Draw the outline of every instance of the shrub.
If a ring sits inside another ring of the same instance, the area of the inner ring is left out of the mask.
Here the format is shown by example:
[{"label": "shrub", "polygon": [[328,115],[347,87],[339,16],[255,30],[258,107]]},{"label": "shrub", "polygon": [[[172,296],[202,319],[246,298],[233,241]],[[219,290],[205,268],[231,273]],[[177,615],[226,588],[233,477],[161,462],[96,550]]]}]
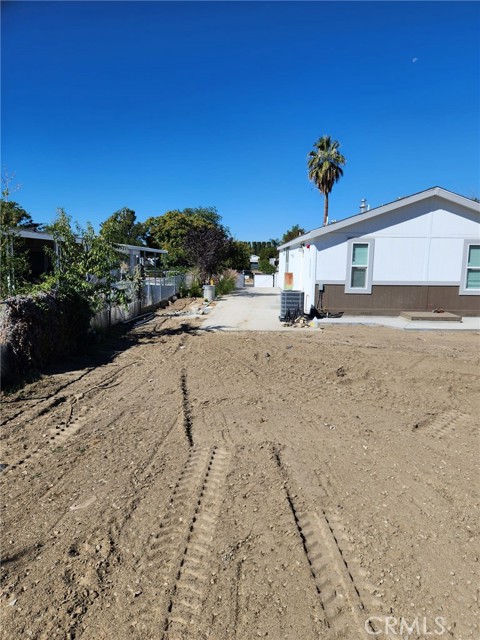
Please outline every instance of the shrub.
[{"label": "shrub", "polygon": [[5,300],[0,332],[0,341],[2,345],[2,384],[8,386],[20,382],[26,375],[36,372],[57,359],[72,354],[86,344],[91,314],[88,303],[83,297],[73,292],[57,292],[50,293],[43,292],[25,296],[15,296]]},{"label": "shrub", "polygon": [[228,270],[218,277],[215,280],[216,293],[219,295],[225,295],[231,293],[235,289],[236,285],[237,276],[237,272],[232,270]]},{"label": "shrub", "polygon": [[261,259],[259,262],[259,268],[262,273],[269,275],[274,274],[277,270],[275,266],[270,264],[269,260],[267,259]]},{"label": "shrub", "polygon": [[194,282],[190,287],[189,291],[189,295],[192,297],[198,298],[203,297],[203,291],[201,286],[198,282]]},{"label": "shrub", "polygon": [[181,298],[183,298],[189,296],[189,290],[187,286],[182,282],[179,288],[179,294]]}]

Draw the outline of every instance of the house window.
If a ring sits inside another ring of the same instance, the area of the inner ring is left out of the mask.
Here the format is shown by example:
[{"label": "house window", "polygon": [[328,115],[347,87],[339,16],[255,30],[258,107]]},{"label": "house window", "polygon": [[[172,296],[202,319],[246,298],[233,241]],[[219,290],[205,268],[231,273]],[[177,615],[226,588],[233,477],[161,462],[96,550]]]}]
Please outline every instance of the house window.
[{"label": "house window", "polygon": [[351,275],[350,288],[359,288],[363,289],[366,287],[368,262],[368,255],[369,245],[365,243],[354,243],[352,247],[352,258]]},{"label": "house window", "polygon": [[350,240],[348,244],[348,260],[345,293],[371,293],[372,279],[373,249],[374,240],[360,241]]},{"label": "house window", "polygon": [[463,263],[462,276],[462,283],[460,289],[460,293],[467,295],[478,294],[480,291],[480,245],[468,240],[465,242]]}]

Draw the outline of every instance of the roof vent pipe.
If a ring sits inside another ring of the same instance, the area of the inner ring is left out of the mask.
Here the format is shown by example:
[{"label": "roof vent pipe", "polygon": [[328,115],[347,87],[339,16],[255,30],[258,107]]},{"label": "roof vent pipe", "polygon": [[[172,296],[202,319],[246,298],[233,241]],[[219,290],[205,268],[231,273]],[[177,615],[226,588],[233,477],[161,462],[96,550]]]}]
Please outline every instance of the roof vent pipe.
[{"label": "roof vent pipe", "polygon": [[366,212],[369,208],[368,204],[367,206],[367,201],[364,197],[362,200],[361,198],[360,209],[360,213],[362,213]]}]

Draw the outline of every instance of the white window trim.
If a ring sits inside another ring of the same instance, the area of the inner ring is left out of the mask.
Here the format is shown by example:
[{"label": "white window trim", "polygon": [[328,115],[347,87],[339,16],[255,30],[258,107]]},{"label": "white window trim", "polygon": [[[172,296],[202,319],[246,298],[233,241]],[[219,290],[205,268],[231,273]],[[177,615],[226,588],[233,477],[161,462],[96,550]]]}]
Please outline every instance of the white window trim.
[{"label": "white window trim", "polygon": [[[349,240],[347,244],[347,267],[345,283],[345,293],[360,294],[371,294],[372,287],[373,273],[374,243],[374,239],[372,239],[357,237]],[[368,263],[366,267],[366,286],[363,288],[356,288],[351,286],[352,261],[353,247],[354,244],[368,244]]]},{"label": "white window trim", "polygon": [[480,288],[475,289],[467,288],[466,289],[467,270],[467,263],[468,259],[469,247],[472,245],[480,246],[480,239],[468,239],[464,240],[464,245],[462,261],[462,269],[461,280],[459,290],[459,295],[480,295]]}]

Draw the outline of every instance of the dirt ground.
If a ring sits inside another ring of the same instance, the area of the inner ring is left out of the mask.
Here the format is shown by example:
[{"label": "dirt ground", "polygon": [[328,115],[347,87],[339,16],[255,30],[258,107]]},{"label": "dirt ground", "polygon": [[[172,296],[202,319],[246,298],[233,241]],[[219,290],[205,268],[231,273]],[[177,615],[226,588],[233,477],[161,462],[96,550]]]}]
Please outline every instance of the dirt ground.
[{"label": "dirt ground", "polygon": [[129,333],[103,342],[94,358],[78,360],[3,398],[0,463],[8,464],[0,475],[2,528],[1,637],[6,639],[163,640],[185,639],[250,640],[260,637],[281,640],[444,637],[465,640],[480,638],[478,593],[479,555],[478,415],[479,335],[473,333],[403,332],[389,328],[340,326],[280,333],[205,332],[198,329],[198,320],[170,316],[190,303],[182,300],[134,327]]}]

